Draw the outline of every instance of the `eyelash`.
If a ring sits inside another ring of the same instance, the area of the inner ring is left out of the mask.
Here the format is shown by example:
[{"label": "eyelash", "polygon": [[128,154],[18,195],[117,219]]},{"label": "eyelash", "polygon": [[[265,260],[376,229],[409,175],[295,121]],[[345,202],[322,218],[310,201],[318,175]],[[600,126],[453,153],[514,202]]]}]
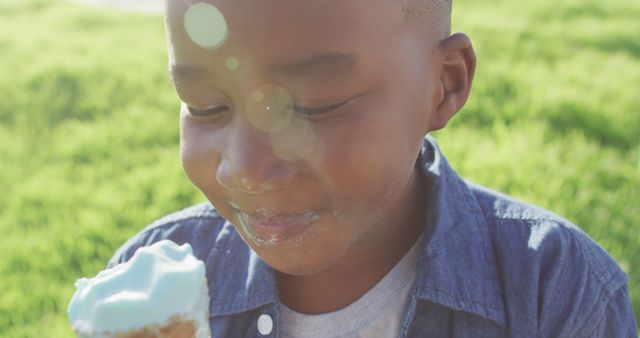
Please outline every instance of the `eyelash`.
[{"label": "eyelash", "polygon": [[[327,113],[339,107],[348,102],[348,100],[339,103],[321,107],[305,107],[293,105],[292,107],[294,111],[300,114],[311,116],[319,115]],[[190,107],[186,107],[191,115],[197,117],[213,117],[217,115],[225,112],[229,110],[228,106],[221,106],[203,110],[197,109]]]},{"label": "eyelash", "polygon": [[230,109],[226,106],[218,106],[220,107],[216,107],[208,109],[203,110],[190,107],[186,107],[191,115],[197,117],[212,117],[221,113],[223,113],[227,110],[229,110]]},{"label": "eyelash", "polygon": [[348,101],[345,101],[334,104],[328,106],[318,107],[312,107],[308,108],[294,105],[293,108],[294,111],[302,114],[311,116],[316,115],[324,114],[336,109],[341,106],[348,102],[350,100],[346,100]]}]

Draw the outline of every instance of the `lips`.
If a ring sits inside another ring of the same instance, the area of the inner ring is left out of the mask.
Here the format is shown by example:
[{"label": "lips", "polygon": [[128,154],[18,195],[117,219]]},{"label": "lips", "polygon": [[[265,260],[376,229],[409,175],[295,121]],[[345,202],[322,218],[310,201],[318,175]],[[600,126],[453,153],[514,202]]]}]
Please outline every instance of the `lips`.
[{"label": "lips", "polygon": [[273,244],[295,238],[303,233],[317,221],[321,217],[322,211],[318,210],[307,210],[298,212],[280,213],[267,212],[265,209],[258,209],[252,212],[245,211],[232,206],[246,234],[252,239],[259,244]]}]

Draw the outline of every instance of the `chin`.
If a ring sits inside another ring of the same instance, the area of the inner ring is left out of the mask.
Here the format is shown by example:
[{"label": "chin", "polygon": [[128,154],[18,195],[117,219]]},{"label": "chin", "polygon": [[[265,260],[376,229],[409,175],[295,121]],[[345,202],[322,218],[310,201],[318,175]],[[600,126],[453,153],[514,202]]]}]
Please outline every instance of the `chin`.
[{"label": "chin", "polygon": [[[269,266],[282,273],[297,276],[308,276],[318,274],[333,267],[338,262],[342,256],[341,254],[336,254],[336,251],[332,251],[332,255],[322,254],[317,257],[309,257],[303,253],[296,255],[284,255],[284,257],[264,257],[263,259]],[[258,255],[262,256],[258,251]]]},{"label": "chin", "polygon": [[322,272],[330,267],[330,265],[325,266],[320,266],[322,267],[316,266],[289,266],[281,268],[273,267],[280,272],[288,275],[299,276],[309,276],[317,274]]}]

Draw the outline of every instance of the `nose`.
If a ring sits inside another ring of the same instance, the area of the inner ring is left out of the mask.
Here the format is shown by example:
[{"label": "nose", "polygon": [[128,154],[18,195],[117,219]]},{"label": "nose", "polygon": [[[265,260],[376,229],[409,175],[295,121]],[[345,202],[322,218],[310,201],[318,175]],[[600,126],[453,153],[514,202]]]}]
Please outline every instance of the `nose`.
[{"label": "nose", "polygon": [[268,132],[262,131],[252,126],[250,122],[244,119],[237,119],[228,126],[225,145],[222,152],[220,163],[217,169],[216,178],[219,184],[230,190],[238,190],[249,193],[256,193],[285,188],[295,182],[297,171],[294,164],[277,156],[270,145]]}]

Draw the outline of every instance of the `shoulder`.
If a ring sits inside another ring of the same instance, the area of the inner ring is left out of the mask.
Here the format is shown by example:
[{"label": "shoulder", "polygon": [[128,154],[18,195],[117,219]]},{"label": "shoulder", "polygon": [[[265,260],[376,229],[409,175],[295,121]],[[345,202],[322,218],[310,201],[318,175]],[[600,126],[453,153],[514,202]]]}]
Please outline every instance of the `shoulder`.
[{"label": "shoulder", "polygon": [[164,239],[171,240],[179,244],[188,243],[192,246],[195,256],[204,261],[216,242],[226,239],[234,234],[230,225],[207,201],[169,214],[153,222],[131,238],[120,247],[108,263],[109,267],[127,261],[139,247],[147,246]]},{"label": "shoulder", "polygon": [[487,220],[496,246],[512,249],[514,253],[523,254],[538,260],[553,258],[553,264],[563,263],[563,259],[580,260],[588,271],[604,281],[608,280],[614,275],[622,272],[615,260],[598,244],[576,225],[560,216],[542,208],[520,201],[508,196],[477,185],[469,184],[470,188],[476,197]]},{"label": "shoulder", "polygon": [[540,331],[543,335],[558,336],[590,336],[605,315],[611,301],[625,291],[627,276],[609,254],[583,231],[571,222],[551,212],[479,186],[468,184],[477,199],[488,223],[506,303],[519,308],[522,313],[527,313],[529,318],[537,318]]}]

